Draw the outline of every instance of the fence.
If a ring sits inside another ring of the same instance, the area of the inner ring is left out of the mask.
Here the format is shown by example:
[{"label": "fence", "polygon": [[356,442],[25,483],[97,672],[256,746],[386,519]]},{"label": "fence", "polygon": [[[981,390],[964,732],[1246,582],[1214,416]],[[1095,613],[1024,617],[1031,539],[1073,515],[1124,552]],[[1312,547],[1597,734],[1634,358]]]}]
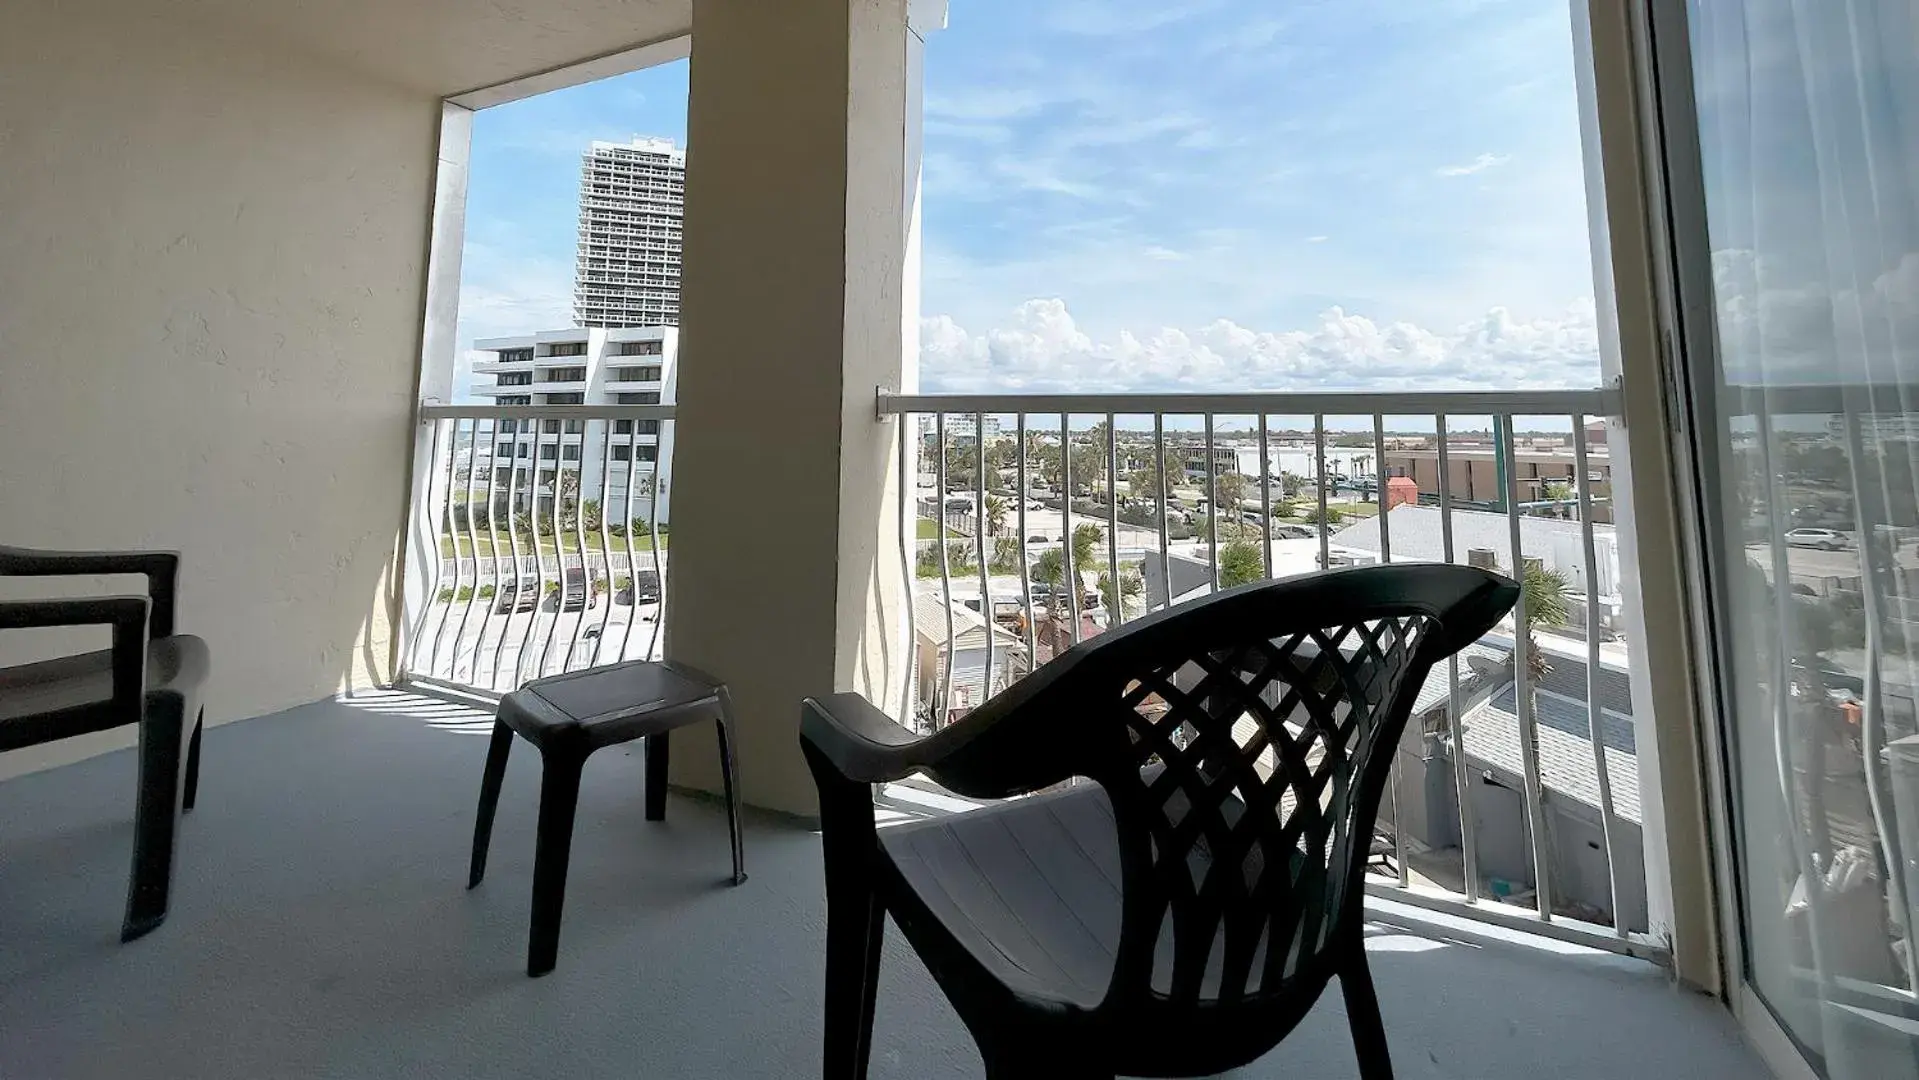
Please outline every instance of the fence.
[{"label": "fence", "polygon": [[[1448,664],[1442,681],[1422,694],[1399,754],[1370,888],[1396,897],[1640,955],[1659,955],[1660,945],[1634,933],[1646,920],[1628,644],[1616,640],[1618,596],[1574,595],[1614,581],[1612,524],[1595,522],[1594,505],[1607,502],[1586,422],[1618,412],[1610,394],[1595,390],[1494,393],[1158,395],[878,395],[879,414],[901,419],[899,523],[913,669],[896,704],[901,718],[926,730],[950,722],[983,697],[1078,642],[1147,612],[1231,585],[1339,565],[1392,561],[1486,562],[1528,579],[1525,597],[1505,626]],[[1399,504],[1380,474],[1390,451],[1416,446],[1436,452],[1441,479],[1458,447],[1490,445],[1504,488],[1492,511],[1457,507],[1450,483]],[[1529,463],[1563,451],[1564,475],[1523,475],[1516,446],[1524,435]],[[1589,835],[1605,849],[1602,867],[1591,866]],[[1238,472],[1247,460],[1265,464],[1255,476]],[[1286,466],[1305,455],[1303,476]]]}]

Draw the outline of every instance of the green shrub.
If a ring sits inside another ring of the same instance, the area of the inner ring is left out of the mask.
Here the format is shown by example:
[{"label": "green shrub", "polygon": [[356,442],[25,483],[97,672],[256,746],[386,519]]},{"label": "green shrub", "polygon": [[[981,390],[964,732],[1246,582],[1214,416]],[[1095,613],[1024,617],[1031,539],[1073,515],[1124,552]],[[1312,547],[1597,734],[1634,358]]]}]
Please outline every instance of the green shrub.
[{"label": "green shrub", "polygon": [[1222,587],[1229,587],[1265,579],[1266,574],[1261,547],[1249,541],[1239,540],[1223,546],[1219,552],[1219,579]]}]

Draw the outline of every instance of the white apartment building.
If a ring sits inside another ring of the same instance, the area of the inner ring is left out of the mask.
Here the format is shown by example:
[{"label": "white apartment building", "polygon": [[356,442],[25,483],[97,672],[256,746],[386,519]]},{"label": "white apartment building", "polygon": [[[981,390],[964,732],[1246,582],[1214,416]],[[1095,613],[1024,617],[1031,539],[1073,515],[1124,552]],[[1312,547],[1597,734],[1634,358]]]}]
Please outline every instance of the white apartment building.
[{"label": "white apartment building", "polygon": [[653,327],[678,325],[685,168],[685,153],[668,140],[636,138],[629,144],[594,141],[583,155],[580,181],[574,309],[576,323],[586,327]]},{"label": "white apartment building", "polygon": [[[669,521],[673,424],[659,419],[595,420],[498,420],[496,428],[481,426],[473,458],[480,483],[492,473],[494,507],[551,513],[557,479],[563,471],[579,473],[579,498],[597,500],[610,523],[650,517],[657,498],[659,521]],[[476,340],[474,350],[491,355],[473,362],[476,376],[493,376],[491,385],[475,385],[471,393],[501,405],[653,405],[674,403],[678,329],[656,326],[632,328],[571,328],[520,336]]]}]

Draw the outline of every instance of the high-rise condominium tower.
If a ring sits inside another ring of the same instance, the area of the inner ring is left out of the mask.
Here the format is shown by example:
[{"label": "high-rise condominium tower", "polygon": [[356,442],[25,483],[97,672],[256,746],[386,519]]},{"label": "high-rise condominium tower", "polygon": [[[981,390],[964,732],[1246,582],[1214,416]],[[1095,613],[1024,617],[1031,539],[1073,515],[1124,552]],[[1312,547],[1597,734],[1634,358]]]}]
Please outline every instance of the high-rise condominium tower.
[{"label": "high-rise condominium tower", "polygon": [[685,167],[685,152],[666,140],[637,138],[628,144],[595,141],[583,155],[580,187],[574,311],[576,324],[586,327],[653,327],[678,325]]}]

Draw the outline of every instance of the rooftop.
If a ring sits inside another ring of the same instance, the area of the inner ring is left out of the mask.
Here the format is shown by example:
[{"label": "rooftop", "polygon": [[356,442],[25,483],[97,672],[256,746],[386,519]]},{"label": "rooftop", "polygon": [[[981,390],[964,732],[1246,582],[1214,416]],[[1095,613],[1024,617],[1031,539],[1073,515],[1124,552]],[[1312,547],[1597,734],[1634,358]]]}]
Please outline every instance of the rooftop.
[{"label": "rooftop", "polygon": [[[1584,658],[1547,646],[1548,669],[1535,683],[1540,778],[1543,786],[1599,810],[1601,806],[1596,759],[1590,740],[1587,669]],[[1510,665],[1511,639],[1503,635],[1490,635],[1459,653],[1462,688],[1474,671],[1490,674],[1473,700],[1465,700],[1465,746],[1470,757],[1515,779],[1524,776]],[[1602,660],[1600,667],[1601,732],[1616,814],[1634,822],[1641,821],[1635,736],[1629,675]],[[1450,692],[1444,668],[1435,670],[1418,694],[1412,716],[1445,705]]]},{"label": "rooftop", "polygon": [[[199,808],[185,821],[173,913],[161,929],[126,947],[116,942],[131,831],[127,804],[136,760],[128,750],[0,784],[0,819],[9,822],[0,957],[0,1056],[13,1076],[299,1078],[556,1076],[793,1077],[817,1073],[824,941],[818,834],[785,818],[749,817],[746,884],[727,889],[723,815],[716,803],[674,796],[664,825],[641,818],[642,757],[636,746],[599,753],[585,772],[558,971],[537,981],[522,972],[539,762],[523,746],[509,766],[486,883],[470,893],[461,888],[489,716],[426,698],[378,692],[354,700],[320,703],[209,732]],[[1378,901],[1367,943],[1399,1076],[1411,1078],[1529,1076],[1545,1061],[1567,1080],[1764,1075],[1725,1011],[1707,998],[1679,992],[1650,964]],[[881,971],[872,1074],[876,1079],[978,1077],[981,1065],[971,1039],[897,931],[889,928]],[[1329,991],[1292,1036],[1240,1077],[1352,1077],[1356,1071],[1337,991]],[[927,813],[930,801],[896,785],[883,801],[888,819]]]},{"label": "rooftop", "polygon": [[[944,645],[947,641],[946,606],[939,598],[917,591],[914,598],[914,628],[919,639],[927,644]],[[953,636],[958,640],[960,649],[984,648],[985,617],[960,602],[955,601],[950,604]],[[1023,647],[1023,639],[995,623],[995,646],[1002,649],[1011,644]]]},{"label": "rooftop", "polygon": [[[1397,561],[1443,561],[1445,548],[1441,509],[1436,507],[1404,504],[1393,507],[1386,515],[1393,557]],[[1495,551],[1503,568],[1510,559],[1510,530],[1506,514],[1455,508],[1450,512],[1455,562],[1464,563],[1470,550],[1477,548]],[[1556,544],[1581,543],[1581,527],[1579,521],[1524,515],[1520,518],[1522,547],[1529,554],[1551,550]],[[1373,517],[1336,531],[1330,538],[1331,544],[1352,550],[1376,553],[1380,550],[1380,525]],[[1612,524],[1594,523],[1595,546],[1613,541],[1615,533]]]}]

